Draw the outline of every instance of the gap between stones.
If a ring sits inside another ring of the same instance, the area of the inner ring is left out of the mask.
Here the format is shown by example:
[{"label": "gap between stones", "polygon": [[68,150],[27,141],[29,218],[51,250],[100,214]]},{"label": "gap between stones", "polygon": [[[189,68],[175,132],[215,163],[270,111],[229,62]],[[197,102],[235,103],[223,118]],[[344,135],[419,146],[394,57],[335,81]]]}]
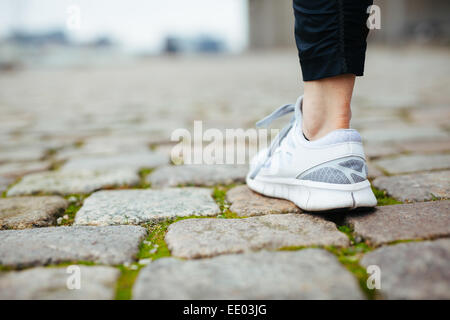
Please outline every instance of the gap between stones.
[{"label": "gap between stones", "polygon": [[[122,265],[118,267],[121,272],[116,287],[116,300],[128,300],[132,298],[132,290],[137,277],[140,271],[146,264],[161,258],[170,257],[171,254],[164,239],[168,228],[173,223],[187,219],[211,219],[222,218],[226,219],[245,218],[237,215],[229,210],[229,205],[226,200],[226,192],[237,185],[235,183],[230,185],[220,185],[214,186],[212,196],[220,208],[221,214],[215,217],[192,216],[175,218],[159,222],[145,224],[141,226],[146,227],[149,233],[146,239],[140,245],[137,257],[137,262],[129,266]],[[138,263],[143,261],[147,263]]]}]

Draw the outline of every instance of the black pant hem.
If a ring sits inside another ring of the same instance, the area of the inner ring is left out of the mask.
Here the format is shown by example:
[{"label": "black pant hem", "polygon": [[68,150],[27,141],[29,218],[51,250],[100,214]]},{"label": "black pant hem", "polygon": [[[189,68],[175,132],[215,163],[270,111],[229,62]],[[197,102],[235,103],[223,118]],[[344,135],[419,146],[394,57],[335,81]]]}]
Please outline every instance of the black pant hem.
[{"label": "black pant hem", "polygon": [[345,54],[337,52],[308,59],[300,59],[303,81],[311,81],[346,74],[353,74],[356,76],[363,76],[364,72],[365,54],[365,47],[356,50],[352,50],[352,53],[347,49]]}]

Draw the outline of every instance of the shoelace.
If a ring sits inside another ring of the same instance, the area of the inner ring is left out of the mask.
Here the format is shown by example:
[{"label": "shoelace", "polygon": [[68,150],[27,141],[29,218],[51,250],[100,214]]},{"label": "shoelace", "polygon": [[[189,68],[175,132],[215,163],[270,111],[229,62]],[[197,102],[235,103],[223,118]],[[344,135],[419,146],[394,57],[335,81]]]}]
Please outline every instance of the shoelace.
[{"label": "shoelace", "polygon": [[294,112],[294,115],[291,119],[288,125],[285,126],[279,133],[272,142],[266,154],[264,161],[260,161],[250,175],[250,178],[255,178],[256,176],[267,160],[267,159],[271,157],[273,153],[292,128],[296,121],[300,121],[301,118],[300,107],[304,96],[300,96],[295,104],[287,104],[280,107],[273,112],[269,115],[256,123],[256,127],[266,127],[270,125],[273,121],[287,114]]}]

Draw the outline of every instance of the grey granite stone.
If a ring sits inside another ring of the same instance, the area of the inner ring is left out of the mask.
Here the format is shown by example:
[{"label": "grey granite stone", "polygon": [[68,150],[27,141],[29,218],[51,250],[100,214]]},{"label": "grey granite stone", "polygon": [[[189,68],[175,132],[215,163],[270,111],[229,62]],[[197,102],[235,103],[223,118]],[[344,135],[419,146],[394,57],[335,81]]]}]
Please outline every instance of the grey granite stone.
[{"label": "grey granite stone", "polygon": [[51,166],[51,162],[47,161],[35,161],[33,162],[15,162],[7,163],[0,165],[0,176],[13,178],[17,178],[26,174],[42,171],[48,170]]},{"label": "grey granite stone", "polygon": [[382,176],[384,176],[384,173],[376,166],[370,161],[369,161],[365,164],[367,164],[368,172],[368,178],[373,179]]},{"label": "grey granite stone", "polygon": [[194,215],[199,216],[214,216],[220,213],[220,209],[212,198],[210,189],[196,188],[169,188],[158,190],[121,190],[103,191],[95,193],[85,200],[84,204],[77,214],[75,220],[75,225],[104,225],[127,224],[138,224],[150,222],[161,221],[161,220]]},{"label": "grey granite stone", "polygon": [[109,226],[103,227],[77,226],[75,227],[52,227],[18,230],[6,230],[0,231],[0,265],[18,267],[54,264],[70,261],[89,261],[114,265],[133,261],[138,251],[139,245],[147,233],[146,229],[138,226]]},{"label": "grey granite stone", "polygon": [[245,181],[246,174],[248,173],[248,166],[220,165],[180,165],[178,166],[169,166],[158,168],[148,176],[147,180],[151,183],[152,187],[163,187],[183,185],[208,186],[213,186],[219,184],[241,183]]},{"label": "grey granite stone", "polygon": [[278,215],[269,215],[240,219],[190,219],[179,221],[169,226],[165,239],[169,248],[174,256],[185,258],[194,258],[209,257],[221,254],[238,253],[263,249],[275,249],[292,246],[328,245],[341,246],[347,246],[349,241],[346,235],[338,231],[334,223],[315,216],[304,214],[282,214]]},{"label": "grey granite stone", "polygon": [[151,139],[148,135],[141,135],[137,134],[127,135],[121,135],[117,134],[115,135],[109,135],[105,136],[91,137],[85,140],[83,145],[81,149],[84,152],[94,154],[116,154],[125,153],[148,152]]},{"label": "grey granite stone", "polygon": [[364,140],[373,143],[391,142],[410,141],[414,140],[415,141],[427,140],[432,141],[438,139],[447,139],[448,135],[445,131],[435,126],[395,126],[391,127],[387,127],[372,129],[362,130],[361,134]]},{"label": "grey granite stone", "polygon": [[104,188],[125,185],[133,185],[138,184],[140,180],[139,176],[134,170],[128,169],[121,169],[119,170],[97,171],[84,170],[68,171],[55,171],[35,173],[24,176],[21,181],[8,190],[8,196],[29,195],[40,193],[53,194],[60,194],[62,195],[80,193],[89,193]]},{"label": "grey granite stone", "polygon": [[148,265],[140,272],[133,290],[134,299],[256,299],[364,299],[356,280],[338,261],[331,253],[320,249],[305,249],[298,251],[272,252],[266,251],[236,255],[226,255],[207,259],[184,261],[173,258],[166,258],[160,259]]},{"label": "grey granite stone", "polygon": [[6,148],[2,148],[0,151],[0,163],[5,162],[33,161],[41,160],[46,154],[46,149],[41,146],[22,146],[13,146]]},{"label": "grey granite stone", "polygon": [[442,152],[446,152],[450,151],[450,138],[448,139],[422,142],[420,141],[413,141],[409,142],[407,141],[401,144],[399,147],[408,152],[426,153],[430,153],[435,152],[435,153]]},{"label": "grey granite stone", "polygon": [[379,189],[386,190],[388,194],[402,201],[418,201],[431,200],[434,198],[450,198],[450,171],[443,171],[426,173],[401,175],[400,176],[378,177],[373,182],[374,186]]},{"label": "grey granite stone", "polygon": [[354,232],[373,245],[380,245],[398,240],[417,239],[426,239],[446,236],[450,236],[450,201],[434,201],[430,202],[409,204],[392,205],[377,207],[374,212],[363,212],[346,215],[345,222],[353,226]]},{"label": "grey granite stone", "polygon": [[441,239],[433,241],[403,243],[391,246],[383,247],[367,254],[362,258],[361,263],[363,266],[376,265],[380,268],[381,274],[381,293],[384,298],[391,299],[450,299],[450,239]]},{"label": "grey granite stone", "polygon": [[79,266],[80,284],[79,290],[66,285],[72,279],[68,278],[76,274],[71,269],[63,268],[44,268],[40,267],[22,271],[15,271],[0,273],[0,300],[6,299],[11,300],[88,300],[92,299],[99,300],[114,299],[116,282],[120,274],[119,270],[115,268],[103,266]]},{"label": "grey granite stone", "polygon": [[365,154],[369,159],[373,159],[394,155],[400,153],[402,150],[394,144],[378,143],[372,144],[368,143],[364,145],[364,150]]},{"label": "grey granite stone", "polygon": [[256,193],[251,190],[246,186],[238,186],[228,191],[226,197],[227,201],[231,203],[230,210],[235,213],[241,216],[254,216],[268,214],[295,213],[300,213],[301,211],[297,206],[290,201],[266,197]]},{"label": "grey granite stone", "polygon": [[56,196],[46,196],[42,197],[22,197],[0,198],[0,229],[21,229],[25,228],[49,226],[55,223],[57,217],[63,213],[68,206],[68,202],[63,198]]},{"label": "grey granite stone", "polygon": [[90,157],[76,158],[70,160],[60,169],[64,171],[67,170],[71,171],[80,170],[106,170],[129,169],[133,170],[137,172],[143,168],[151,168],[163,165],[169,162],[168,156],[161,153],[159,153],[148,151],[147,152],[133,153],[129,153],[113,155],[89,156]]},{"label": "grey granite stone", "polygon": [[428,125],[436,125],[434,126],[443,125],[448,125],[448,119],[450,119],[450,108],[447,102],[445,105],[432,108],[428,107],[429,106],[413,110],[410,112],[410,116],[411,120],[417,123]]},{"label": "grey granite stone", "polygon": [[432,170],[437,170],[450,169],[450,154],[435,154],[431,155],[408,155],[396,157],[395,158],[383,159],[375,161],[376,165],[381,167],[391,174],[399,174]]}]

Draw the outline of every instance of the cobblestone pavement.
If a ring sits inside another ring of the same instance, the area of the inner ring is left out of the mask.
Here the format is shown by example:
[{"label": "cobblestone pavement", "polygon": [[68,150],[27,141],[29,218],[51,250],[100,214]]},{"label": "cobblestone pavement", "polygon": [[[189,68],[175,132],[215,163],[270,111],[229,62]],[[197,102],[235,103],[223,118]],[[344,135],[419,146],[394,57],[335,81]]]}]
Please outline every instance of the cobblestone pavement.
[{"label": "cobblestone pavement", "polygon": [[[353,102],[353,124],[364,136],[369,169],[379,206],[373,211],[343,212],[315,215],[303,213],[290,202],[263,197],[252,192],[244,185],[245,169],[241,166],[173,166],[169,159],[171,133],[178,128],[192,128],[194,120],[203,120],[203,128],[251,128],[255,122],[281,104],[294,101],[302,91],[296,55],[293,51],[248,54],[228,57],[142,58],[134,62],[112,66],[21,70],[0,74],[0,299],[131,299],[184,299],[268,298],[273,299],[415,299],[450,298],[450,169],[450,52],[444,49],[408,48],[389,49],[375,46],[368,51],[366,78],[358,81]],[[81,290],[70,290],[66,287],[67,265],[80,265]],[[368,289],[366,267],[378,265],[381,272],[381,289]]]}]

